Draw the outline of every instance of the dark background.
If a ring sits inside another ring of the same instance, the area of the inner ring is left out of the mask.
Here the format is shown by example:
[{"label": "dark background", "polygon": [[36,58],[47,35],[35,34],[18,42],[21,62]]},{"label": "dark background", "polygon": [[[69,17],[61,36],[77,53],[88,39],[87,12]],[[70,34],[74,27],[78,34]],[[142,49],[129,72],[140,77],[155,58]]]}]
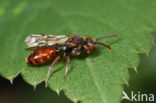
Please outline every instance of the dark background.
[{"label": "dark background", "polygon": [[[129,86],[124,85],[124,89],[125,91],[128,95],[129,96],[131,95],[131,91],[132,91],[136,94],[139,94],[138,92],[140,92],[140,94],[147,94],[147,95],[152,94],[154,94],[155,98],[155,102],[153,103],[156,103],[156,38],[155,34],[153,34],[155,42],[154,43],[150,52],[149,51],[149,55],[143,54],[139,54],[140,60],[140,64],[138,68],[137,69],[138,72],[136,73],[134,70],[130,69],[129,70],[130,78],[129,82]],[[149,102],[142,101],[144,102],[138,101],[134,102],[126,100],[122,100],[124,101],[121,103],[151,103],[153,102]]]}]

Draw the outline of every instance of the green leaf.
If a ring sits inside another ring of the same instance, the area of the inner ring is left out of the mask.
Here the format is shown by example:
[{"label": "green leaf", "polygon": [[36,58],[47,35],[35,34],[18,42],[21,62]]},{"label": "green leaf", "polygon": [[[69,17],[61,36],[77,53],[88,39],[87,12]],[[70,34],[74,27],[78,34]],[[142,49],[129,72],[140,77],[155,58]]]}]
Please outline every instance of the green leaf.
[{"label": "green leaf", "polygon": [[84,55],[76,57],[71,57],[71,64],[69,72],[67,77],[65,81],[63,79],[64,74],[66,65],[66,61],[63,59],[56,65],[49,81],[48,84],[51,89],[58,92],[64,90],[66,95],[74,102],[81,101],[84,103],[119,103],[122,93],[122,84],[128,84],[128,80],[129,76],[127,68],[131,68],[135,69],[139,64],[139,59],[137,53],[144,53],[148,54],[152,44],[153,40],[150,32],[155,30],[156,24],[156,12],[156,0],[149,0],[106,0],[13,0],[15,1],[7,0],[1,0],[0,7],[0,44],[1,48],[0,53],[0,75],[6,78],[12,82],[17,75],[21,74],[24,80],[35,87],[46,79],[46,76],[50,65],[38,67],[31,67],[25,64],[25,58],[31,53],[23,49],[26,48],[26,44],[24,42],[25,38],[29,35],[35,33],[54,34],[59,35],[57,34],[69,35],[77,33],[83,36],[85,35],[89,35],[96,38],[111,34],[118,34],[118,38],[111,38],[100,41],[111,46],[112,50],[110,53],[106,48],[99,46],[97,50],[91,54],[95,62],[92,63],[90,59],[87,55]]}]

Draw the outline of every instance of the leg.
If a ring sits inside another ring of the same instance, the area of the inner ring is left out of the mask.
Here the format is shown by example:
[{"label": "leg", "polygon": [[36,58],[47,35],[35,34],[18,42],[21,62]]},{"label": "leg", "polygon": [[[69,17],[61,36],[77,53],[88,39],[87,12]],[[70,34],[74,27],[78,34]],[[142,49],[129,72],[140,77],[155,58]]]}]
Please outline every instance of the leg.
[{"label": "leg", "polygon": [[94,60],[91,55],[89,55],[91,62],[94,62]]},{"label": "leg", "polygon": [[115,37],[118,35],[116,34],[112,34],[114,35],[110,35],[102,37],[96,39],[96,41],[101,40],[106,38]]},{"label": "leg", "polygon": [[65,72],[64,79],[65,80],[68,73],[68,69],[70,65],[70,57],[68,56],[66,56],[67,64]]},{"label": "leg", "polygon": [[89,56],[91,60],[91,62],[94,62],[93,58],[91,57],[89,48],[85,45],[83,47],[89,55]]},{"label": "leg", "polygon": [[45,81],[45,87],[47,87],[47,83],[49,79],[50,75],[51,72],[53,68],[61,58],[61,56],[60,56],[56,57],[56,58],[53,62],[49,69],[46,80]]},{"label": "leg", "polygon": [[85,45],[83,45],[84,50],[89,54],[90,54],[90,52],[89,48]]}]

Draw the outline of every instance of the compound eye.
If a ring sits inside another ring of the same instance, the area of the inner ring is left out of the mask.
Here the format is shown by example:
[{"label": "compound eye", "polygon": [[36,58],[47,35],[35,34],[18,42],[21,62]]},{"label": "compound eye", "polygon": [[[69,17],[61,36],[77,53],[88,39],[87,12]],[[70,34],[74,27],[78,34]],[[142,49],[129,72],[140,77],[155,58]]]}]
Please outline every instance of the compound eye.
[{"label": "compound eye", "polygon": [[74,41],[70,38],[69,37],[68,42],[72,42]]},{"label": "compound eye", "polygon": [[93,43],[93,40],[91,38],[87,38],[86,41],[87,43],[91,42],[89,43]]}]

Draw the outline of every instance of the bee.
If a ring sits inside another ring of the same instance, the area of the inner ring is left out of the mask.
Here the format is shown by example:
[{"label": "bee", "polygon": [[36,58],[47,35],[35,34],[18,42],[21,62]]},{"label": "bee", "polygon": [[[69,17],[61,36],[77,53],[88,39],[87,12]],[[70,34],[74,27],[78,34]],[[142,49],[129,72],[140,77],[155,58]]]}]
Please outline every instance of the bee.
[{"label": "bee", "polygon": [[29,65],[34,66],[38,66],[43,65],[47,63],[52,61],[54,59],[53,63],[51,65],[47,74],[47,77],[45,81],[45,87],[47,87],[47,83],[49,79],[50,75],[51,72],[53,68],[58,62],[61,58],[65,58],[67,62],[65,72],[64,78],[65,80],[68,73],[68,69],[70,65],[70,56],[77,56],[84,52],[85,52],[88,54],[89,54],[97,48],[97,44],[100,45],[101,45],[109,49],[110,52],[111,48],[111,47],[103,43],[97,41],[99,41],[99,40],[111,37],[115,37],[117,36],[116,34],[102,37],[95,39],[94,39],[90,36],[81,36],[77,34],[67,36],[65,35],[54,35],[36,34],[32,34],[25,39],[25,43],[27,44],[28,48],[25,49],[28,50],[32,51],[32,52],[26,59],[26,63]]}]

